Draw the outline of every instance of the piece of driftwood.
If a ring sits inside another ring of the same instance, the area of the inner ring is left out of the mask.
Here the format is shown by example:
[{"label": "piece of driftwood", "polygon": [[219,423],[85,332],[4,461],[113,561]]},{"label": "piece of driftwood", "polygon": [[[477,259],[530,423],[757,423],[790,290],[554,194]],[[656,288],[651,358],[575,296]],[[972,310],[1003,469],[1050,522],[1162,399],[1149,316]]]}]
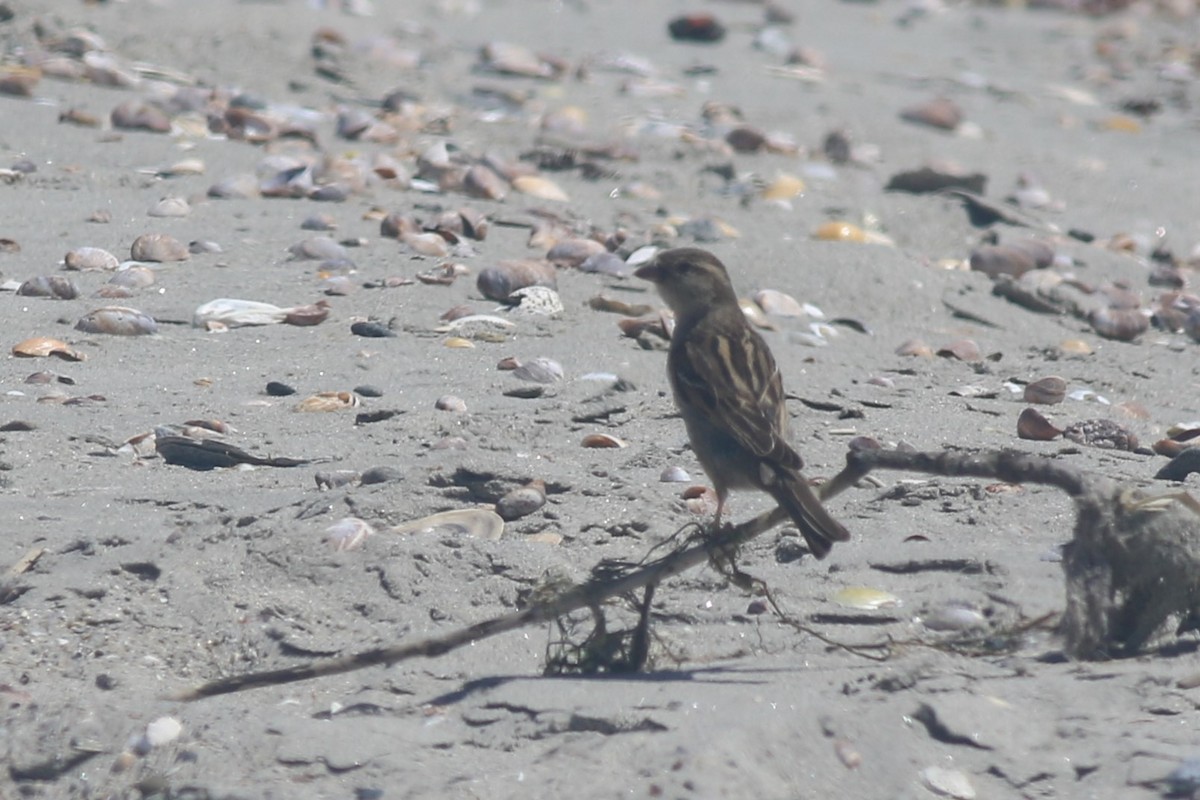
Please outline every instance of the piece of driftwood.
[{"label": "piece of driftwood", "polygon": [[876,469],[897,469],[949,476],[972,476],[1014,483],[1036,483],[1054,486],[1066,492],[1076,504],[1076,521],[1072,540],[1064,548],[1062,564],[1066,583],[1066,605],[1061,624],[1065,654],[1076,659],[1099,659],[1136,653],[1172,616],[1178,619],[1177,633],[1200,628],[1200,504],[1184,491],[1148,497],[1138,490],[1046,458],[1007,451],[996,451],[977,454],[904,452],[864,449],[849,453],[845,470],[829,482],[829,494],[834,494]]},{"label": "piece of driftwood", "polygon": [[[1077,515],[1074,536],[1064,549],[1063,567],[1066,580],[1066,606],[1061,625],[1068,656],[1090,660],[1135,652],[1173,616],[1180,618],[1179,631],[1200,627],[1200,504],[1184,492],[1147,498],[1130,488],[1046,458],[1007,451],[967,454],[952,452],[931,453],[854,449],[847,456],[847,467],[820,488],[822,499],[834,497],[876,469],[906,470],[952,477],[977,477],[1013,483],[1036,483],[1059,487],[1075,500]],[[634,633],[635,669],[643,657],[650,598],[661,581],[711,560],[726,565],[740,546],[788,519],[785,511],[777,507],[745,523],[707,535],[657,559],[638,565],[599,565],[590,579],[518,612],[485,621],[443,635],[285,668],[221,677],[173,696],[188,701],[222,694],[340,674],[374,666],[390,665],[419,657],[432,658],[500,633],[554,620],[587,608],[602,622],[601,605],[609,599],[644,589],[640,626]]]}]

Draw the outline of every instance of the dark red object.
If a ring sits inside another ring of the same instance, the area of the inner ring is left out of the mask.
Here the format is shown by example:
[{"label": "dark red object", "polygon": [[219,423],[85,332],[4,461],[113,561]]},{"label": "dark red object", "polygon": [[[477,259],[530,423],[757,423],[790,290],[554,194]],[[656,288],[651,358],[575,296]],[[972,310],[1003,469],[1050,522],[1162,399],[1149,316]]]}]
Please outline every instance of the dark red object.
[{"label": "dark red object", "polygon": [[719,41],[724,38],[726,31],[725,27],[710,14],[700,13],[680,16],[672,20],[668,26],[672,38],[678,41],[689,41],[710,43]]}]

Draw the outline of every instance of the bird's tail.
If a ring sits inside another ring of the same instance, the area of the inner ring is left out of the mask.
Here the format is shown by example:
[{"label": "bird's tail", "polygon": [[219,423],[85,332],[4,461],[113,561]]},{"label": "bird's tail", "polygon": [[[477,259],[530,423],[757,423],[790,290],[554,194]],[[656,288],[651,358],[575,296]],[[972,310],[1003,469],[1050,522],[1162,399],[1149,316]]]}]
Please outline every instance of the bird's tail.
[{"label": "bird's tail", "polygon": [[787,475],[780,474],[771,489],[772,496],[787,512],[801,532],[816,559],[823,559],[831,550],[834,542],[850,540],[849,531],[830,515],[803,476],[798,473]]}]

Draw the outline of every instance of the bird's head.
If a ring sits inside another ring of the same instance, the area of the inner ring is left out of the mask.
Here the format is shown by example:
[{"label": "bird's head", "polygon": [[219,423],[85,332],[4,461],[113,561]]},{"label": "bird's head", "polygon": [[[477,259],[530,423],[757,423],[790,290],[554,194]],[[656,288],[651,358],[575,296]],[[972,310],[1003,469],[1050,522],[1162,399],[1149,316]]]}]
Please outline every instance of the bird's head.
[{"label": "bird's head", "polygon": [[716,256],[704,250],[693,248],[677,248],[661,252],[652,261],[635,272],[636,276],[654,283],[663,299],[679,319],[703,314],[715,307],[726,307],[730,304],[737,305],[737,298],[725,267]]}]

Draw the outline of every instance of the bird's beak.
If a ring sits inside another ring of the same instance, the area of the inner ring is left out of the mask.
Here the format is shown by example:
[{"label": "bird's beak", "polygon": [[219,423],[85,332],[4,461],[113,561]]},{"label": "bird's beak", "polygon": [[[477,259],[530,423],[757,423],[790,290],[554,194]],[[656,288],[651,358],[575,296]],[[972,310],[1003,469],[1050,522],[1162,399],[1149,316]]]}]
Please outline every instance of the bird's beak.
[{"label": "bird's beak", "polygon": [[657,260],[653,260],[637,269],[634,273],[636,277],[656,283],[661,279],[661,270],[657,265]]}]

